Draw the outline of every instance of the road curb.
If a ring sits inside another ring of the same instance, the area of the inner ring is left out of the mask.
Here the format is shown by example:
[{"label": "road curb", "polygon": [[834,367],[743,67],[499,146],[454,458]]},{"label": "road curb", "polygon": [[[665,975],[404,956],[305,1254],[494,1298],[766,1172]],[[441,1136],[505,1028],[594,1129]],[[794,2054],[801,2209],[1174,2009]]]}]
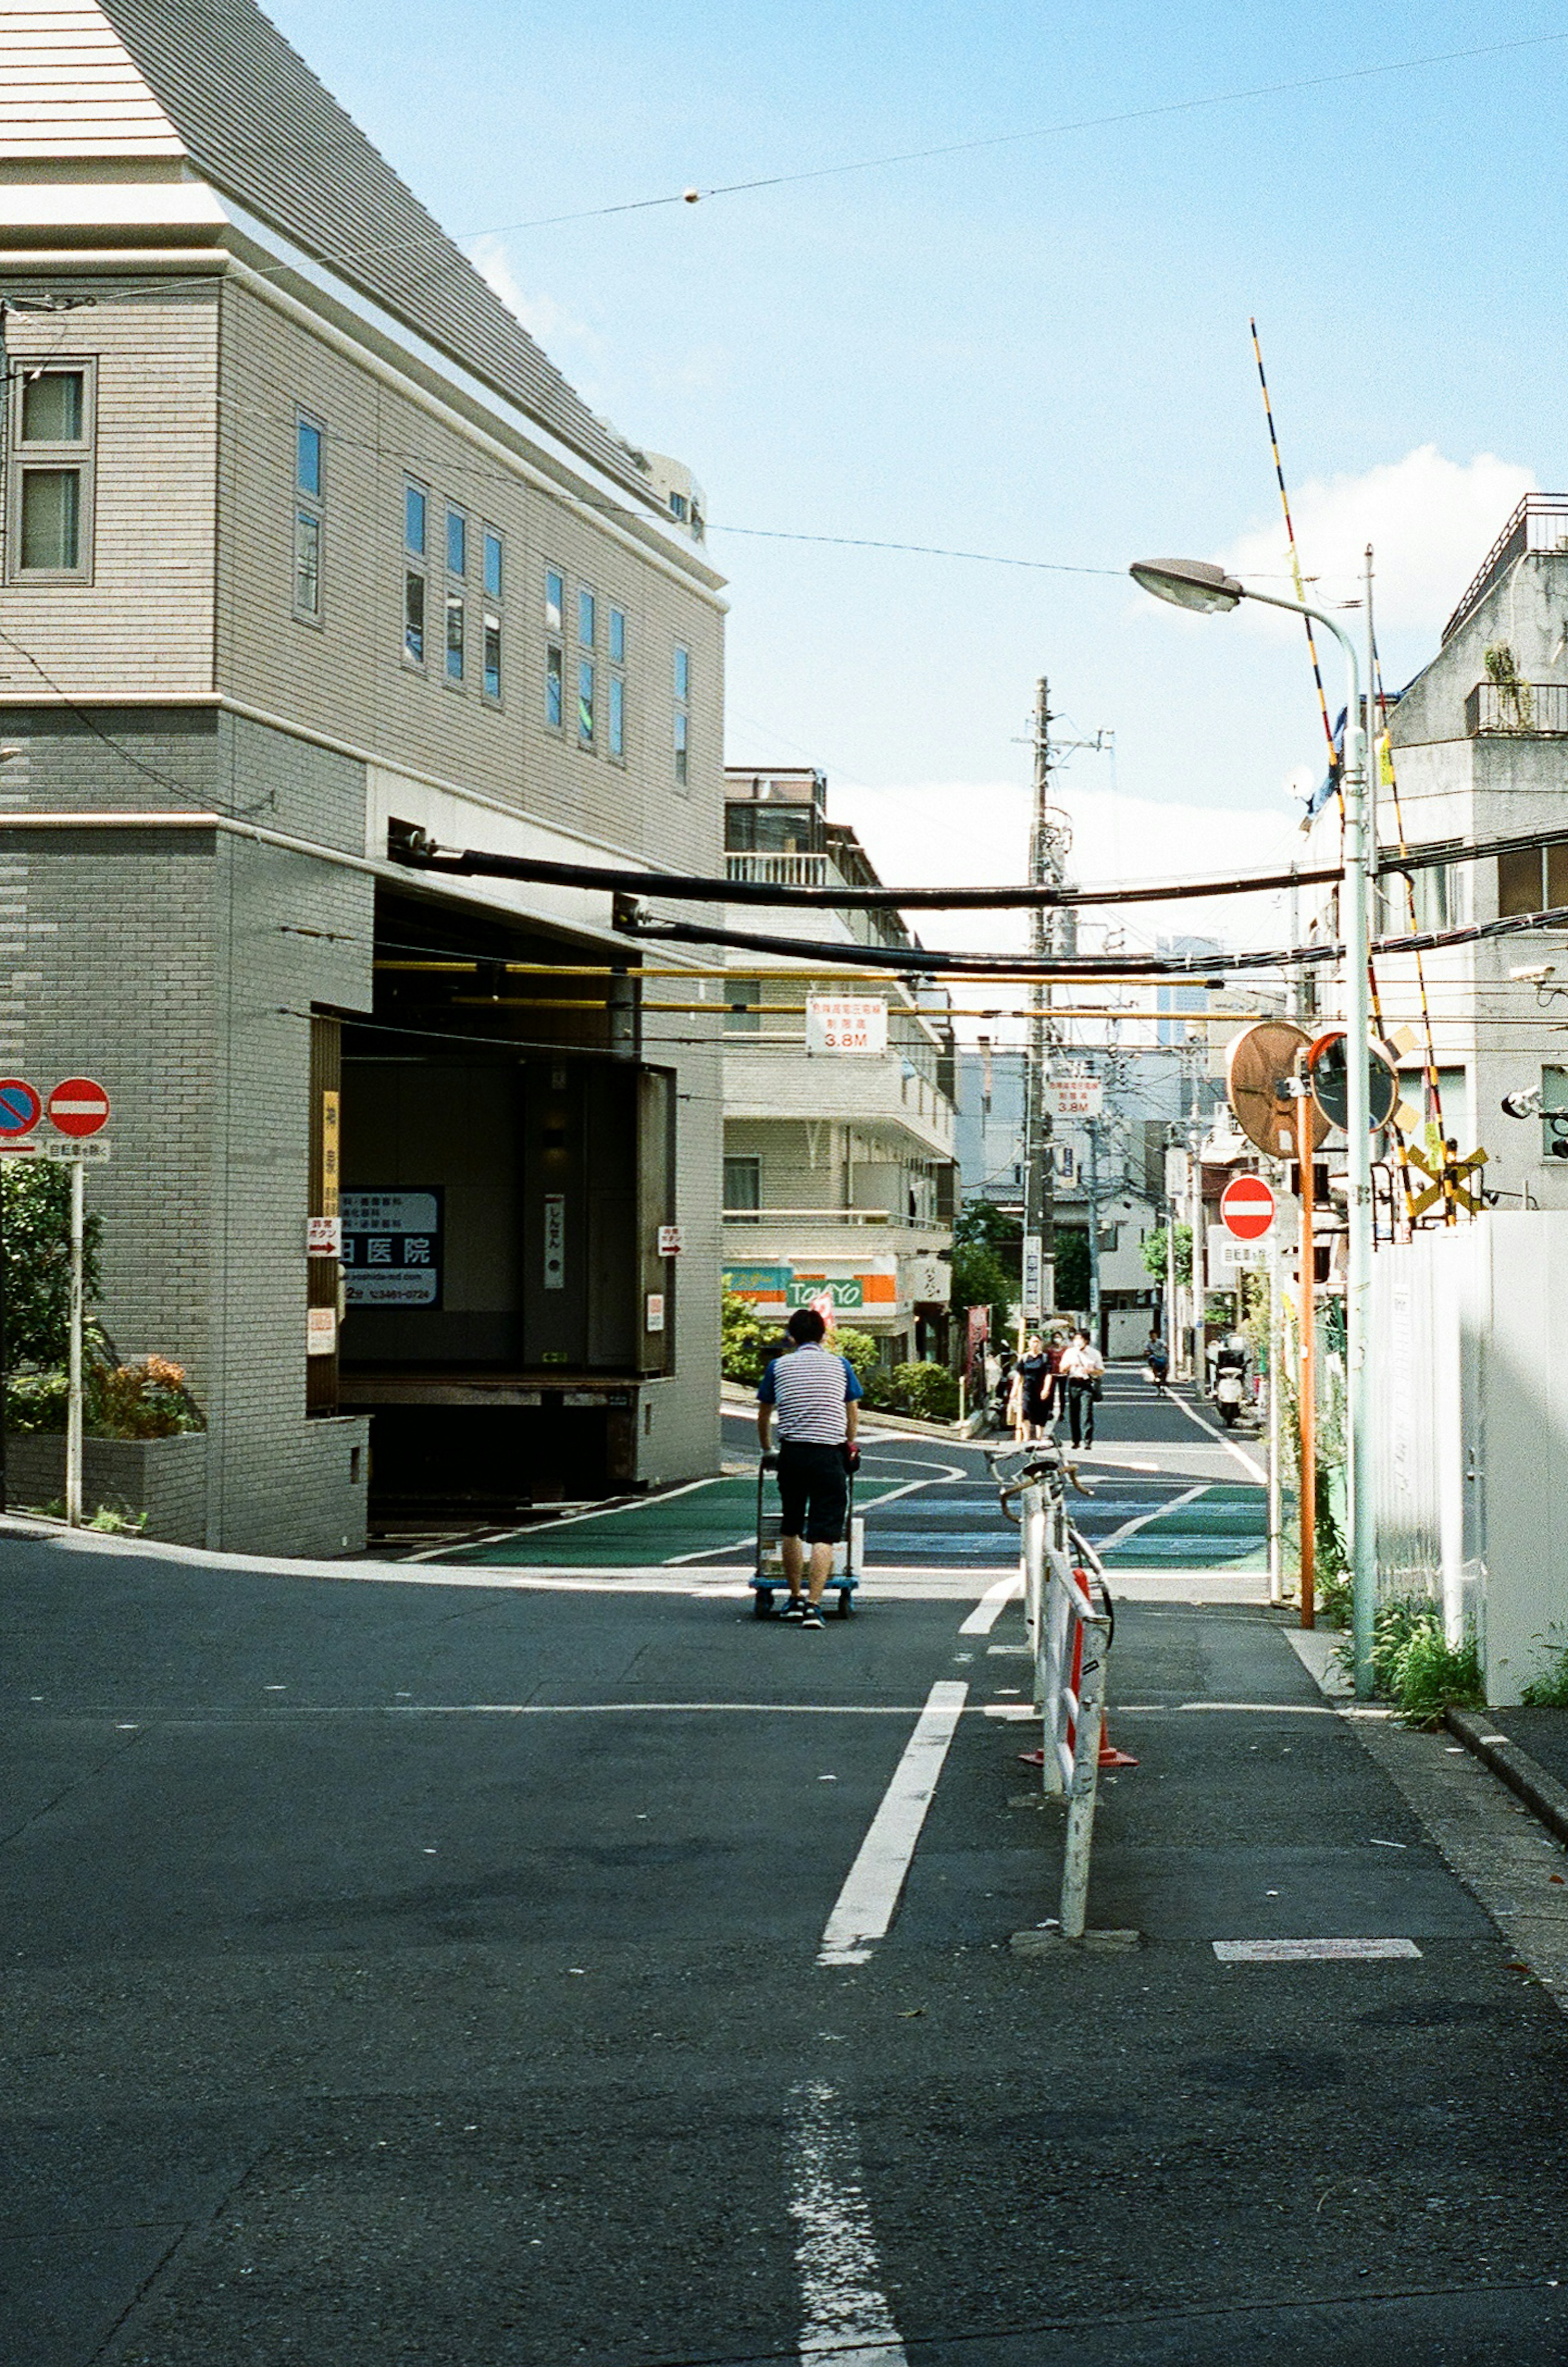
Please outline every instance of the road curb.
[{"label": "road curb", "polygon": [[1494,1716],[1450,1706],[1445,1715],[1445,1724],[1469,1750],[1487,1765],[1529,1807],[1558,1840],[1568,1844],[1568,1788],[1498,1730]]}]

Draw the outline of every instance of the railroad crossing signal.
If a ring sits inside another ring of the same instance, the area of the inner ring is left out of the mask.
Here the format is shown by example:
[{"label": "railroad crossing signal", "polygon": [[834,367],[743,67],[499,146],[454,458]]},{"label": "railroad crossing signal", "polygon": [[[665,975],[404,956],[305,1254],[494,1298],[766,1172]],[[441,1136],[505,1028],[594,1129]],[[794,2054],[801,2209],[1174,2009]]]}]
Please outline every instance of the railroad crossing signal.
[{"label": "railroad crossing signal", "polygon": [[1440,1145],[1436,1145],[1428,1158],[1411,1145],[1407,1152],[1409,1161],[1431,1179],[1427,1186],[1415,1197],[1409,1208],[1412,1220],[1417,1220],[1430,1208],[1445,1198],[1472,1217],[1481,1214],[1483,1205],[1479,1172],[1489,1158],[1484,1149],[1478,1149],[1463,1159],[1447,1159]]}]

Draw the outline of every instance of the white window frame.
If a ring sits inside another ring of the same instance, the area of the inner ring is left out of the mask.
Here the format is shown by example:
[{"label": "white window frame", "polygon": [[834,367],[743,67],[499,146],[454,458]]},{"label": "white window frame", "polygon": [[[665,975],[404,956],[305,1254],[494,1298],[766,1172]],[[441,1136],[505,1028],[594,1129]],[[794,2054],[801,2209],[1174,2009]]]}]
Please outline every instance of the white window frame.
[{"label": "white window frame", "polygon": [[[30,368],[25,359],[14,358],[6,493],[7,534],[6,573],[8,581],[29,585],[85,585],[93,581],[94,533],[96,505],[96,359],[87,357],[54,357]],[[70,568],[24,568],[22,564],[22,530],[25,479],[28,474],[74,472],[79,481],[77,517],[77,563]],[[81,376],[83,382],[83,434],[73,442],[23,441],[22,431],[26,387],[43,376]]]},{"label": "white window frame", "polygon": [[[292,552],[291,604],[293,618],[316,629],[324,629],[324,587],[327,426],[321,417],[304,406],[296,405],[293,445],[291,549]],[[307,426],[314,430],[320,439],[321,459],[318,489],[309,493],[300,482],[299,452],[300,429]],[[313,566],[315,596],[312,604],[300,596],[307,546],[313,539]]]},{"label": "white window frame", "polygon": [[673,650],[671,671],[673,701],[672,741],[672,764],[675,787],[682,795],[690,793],[690,719],[691,652],[686,645],[676,643]]}]

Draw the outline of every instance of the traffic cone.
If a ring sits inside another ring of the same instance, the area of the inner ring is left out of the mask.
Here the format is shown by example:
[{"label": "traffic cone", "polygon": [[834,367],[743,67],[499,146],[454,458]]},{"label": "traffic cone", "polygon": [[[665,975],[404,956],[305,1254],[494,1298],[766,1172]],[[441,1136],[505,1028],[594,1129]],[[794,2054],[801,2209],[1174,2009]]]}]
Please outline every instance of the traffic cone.
[{"label": "traffic cone", "polygon": [[1098,1760],[1099,1770],[1136,1768],[1140,1763],[1137,1758],[1122,1750],[1111,1741],[1105,1715],[1102,1710],[1100,1744]]}]

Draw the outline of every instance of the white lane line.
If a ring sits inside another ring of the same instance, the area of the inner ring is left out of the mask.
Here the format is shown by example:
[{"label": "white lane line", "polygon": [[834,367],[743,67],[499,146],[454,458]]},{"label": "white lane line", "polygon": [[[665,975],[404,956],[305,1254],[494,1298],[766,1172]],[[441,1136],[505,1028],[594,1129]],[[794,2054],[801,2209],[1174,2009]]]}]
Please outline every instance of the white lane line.
[{"label": "white lane line", "polygon": [[1268,1483],[1267,1470],[1248,1455],[1226,1433],[1214,1431],[1179,1395],[1173,1392],[1170,1400],[1211,1442],[1223,1447],[1235,1459],[1257,1483],[1266,1487]]},{"label": "white lane line", "polygon": [[817,1962],[820,1965],[855,1965],[868,1961],[873,1944],[886,1935],[897,1904],[918,1839],[967,1697],[967,1682],[941,1680],[934,1684],[824,1929]]},{"label": "white lane line", "polygon": [[1304,1939],[1253,1940],[1213,1942],[1214,1954],[1221,1963],[1291,1963],[1305,1961],[1377,1961],[1420,1958],[1422,1951],[1410,1938],[1326,1938]]},{"label": "white lane line", "polygon": [[[495,1703],[422,1704],[404,1702],[355,1704],[288,1704],[251,1714],[252,1722],[268,1724],[316,1717],[434,1717],[453,1716],[539,1717],[677,1714],[794,1715],[872,1717],[907,1717],[922,1714],[915,1704],[816,1704],[798,1702],[638,1701],[621,1703],[556,1704],[548,1703]],[[213,1718],[228,1722],[246,1722],[244,1717],[220,1708],[210,1711],[142,1712],[144,1717],[163,1716],[170,1724]]]},{"label": "white lane line", "polygon": [[907,2356],[880,2282],[882,2273],[865,2195],[856,2134],[835,2090],[824,2081],[802,2083],[790,2091],[787,2133],[788,2209],[798,2228],[795,2254],[803,2306],[799,2355],[803,2361],[831,2360],[837,2367],[907,2367]]},{"label": "white lane line", "polygon": [[1206,1492],[1213,1483],[1206,1482],[1195,1486],[1147,1512],[1132,1518],[1105,1538],[1096,1540],[1096,1550],[1101,1555],[1156,1521],[1195,1501]]},{"label": "white lane line", "polygon": [[[929,1467],[917,1464],[912,1467],[931,1469],[932,1478],[907,1482],[863,1499],[857,1490],[856,1512],[862,1515],[895,1500],[911,1494],[941,1478],[945,1479],[961,1476],[955,1467]],[[753,1534],[749,1534],[741,1537],[668,1558],[660,1567],[675,1568],[694,1564],[716,1553],[742,1549],[753,1546]],[[908,1463],[912,1458],[889,1458]]]},{"label": "white lane line", "polygon": [[[581,1512],[554,1516],[548,1524],[551,1531],[590,1521],[602,1520],[621,1513],[647,1509],[667,1502],[679,1496],[724,1484],[723,1474],[673,1487],[645,1497],[622,1499],[612,1504],[596,1506]],[[412,1562],[429,1558],[451,1548],[438,1546],[406,1557]],[[501,1542],[528,1532],[513,1529],[502,1532]]]},{"label": "white lane line", "polygon": [[1022,1596],[1022,1577],[1016,1574],[998,1580],[987,1589],[975,1608],[961,1624],[958,1632],[961,1636],[990,1634],[1005,1604]]}]

